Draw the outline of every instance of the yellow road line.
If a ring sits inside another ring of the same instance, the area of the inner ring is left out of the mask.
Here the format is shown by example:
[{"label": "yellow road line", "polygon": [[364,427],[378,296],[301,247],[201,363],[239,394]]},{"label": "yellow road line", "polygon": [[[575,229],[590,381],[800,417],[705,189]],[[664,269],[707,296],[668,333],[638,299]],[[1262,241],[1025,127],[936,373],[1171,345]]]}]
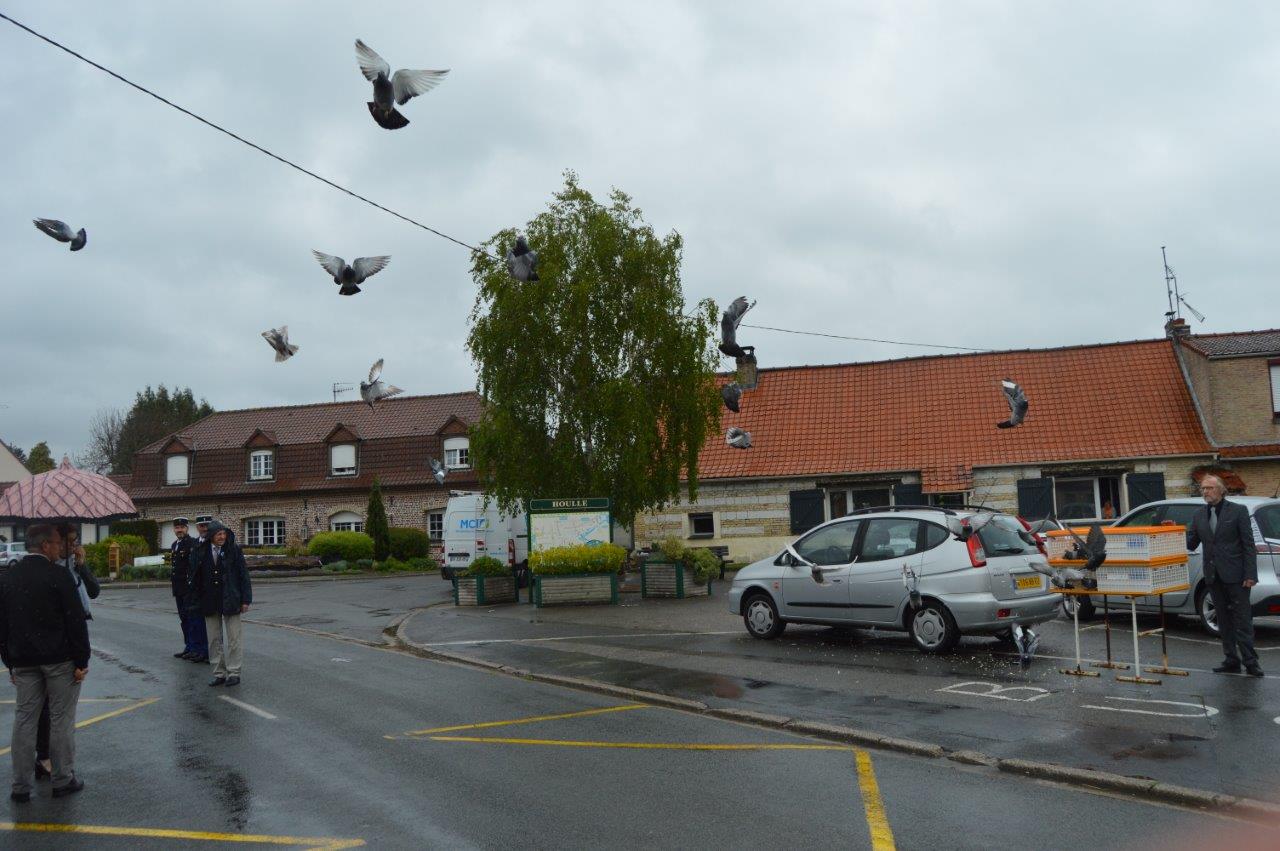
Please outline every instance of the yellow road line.
[{"label": "yellow road line", "polygon": [[587,741],[455,736],[431,736],[431,741],[519,745],[626,749],[682,750],[703,751],[753,751],[772,750],[847,751],[852,750],[847,745],[790,743],[692,743]]},{"label": "yellow road line", "polygon": [[870,755],[865,750],[855,750],[858,775],[858,780],[869,830],[873,851],[895,851],[895,841],[884,808],[883,802],[876,779]]},{"label": "yellow road line", "polygon": [[[159,696],[140,700],[132,704],[79,722],[75,725],[77,730],[91,725],[149,705],[159,700]],[[10,753],[11,747],[6,747],[0,750],[0,756]]]},{"label": "yellow road line", "polygon": [[[134,698],[79,698],[77,704],[88,703],[97,703],[101,702],[110,703],[115,703],[128,702],[136,699]],[[0,700],[0,704],[16,704],[17,700]]]},{"label": "yellow road line", "polygon": [[645,704],[631,704],[574,712],[537,716],[508,720],[477,723],[410,731],[407,735],[417,736],[471,729],[476,729],[557,720],[639,709],[650,708]]},{"label": "yellow road line", "polygon": [[364,840],[326,837],[302,837],[211,832],[188,830],[116,826],[45,823],[0,822],[0,830],[45,833],[67,833],[92,835],[221,842],[250,843],[295,846],[306,846],[317,851],[333,851],[364,846]]}]

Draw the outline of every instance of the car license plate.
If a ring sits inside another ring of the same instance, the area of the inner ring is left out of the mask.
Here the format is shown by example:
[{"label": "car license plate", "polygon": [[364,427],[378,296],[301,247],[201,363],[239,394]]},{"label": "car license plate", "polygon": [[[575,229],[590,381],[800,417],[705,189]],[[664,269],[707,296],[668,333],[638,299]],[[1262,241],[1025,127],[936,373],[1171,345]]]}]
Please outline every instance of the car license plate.
[{"label": "car license plate", "polygon": [[1015,577],[1015,588],[1020,591],[1023,590],[1039,590],[1042,586],[1041,578],[1037,575],[1031,576],[1021,576]]}]

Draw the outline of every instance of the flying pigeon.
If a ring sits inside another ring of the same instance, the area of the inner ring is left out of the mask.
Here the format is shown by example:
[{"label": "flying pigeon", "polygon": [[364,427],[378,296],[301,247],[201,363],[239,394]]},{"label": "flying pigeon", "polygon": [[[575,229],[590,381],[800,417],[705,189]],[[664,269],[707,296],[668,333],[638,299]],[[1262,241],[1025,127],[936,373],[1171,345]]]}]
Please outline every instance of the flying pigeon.
[{"label": "flying pigeon", "polygon": [[429,462],[434,474],[434,476],[438,484],[443,485],[446,479],[447,471],[443,464],[434,457],[429,459]]},{"label": "flying pigeon", "polygon": [[288,325],[275,329],[270,329],[260,334],[276,352],[275,361],[282,362],[293,356],[299,350],[299,346],[288,342]]},{"label": "flying pigeon", "polygon": [[1040,639],[1038,635],[1032,630],[1019,624],[1015,624],[1012,630],[1015,644],[1019,652],[1019,662],[1022,667],[1028,667],[1038,647]]},{"label": "flying pigeon", "polygon": [[357,38],[355,45],[358,64],[363,75],[373,83],[373,100],[366,103],[371,115],[379,126],[390,130],[403,128],[410,123],[394,106],[406,104],[411,98],[425,93],[436,87],[450,70],[417,70],[401,69],[392,74],[389,64],[371,48]]},{"label": "flying pigeon", "polygon": [[1086,539],[1081,539],[1068,525],[1066,529],[1075,542],[1074,550],[1068,550],[1064,557],[1073,560],[1082,560],[1086,562],[1083,569],[1087,571],[1094,571],[1106,561],[1106,539],[1100,523],[1093,523]]},{"label": "flying pigeon", "polygon": [[738,358],[746,357],[754,353],[754,346],[742,347],[736,342],[736,332],[746,312],[754,306],[755,302],[749,302],[745,296],[740,296],[732,302],[722,315],[721,324],[721,341],[718,347],[721,352],[727,356]]},{"label": "flying pigeon", "polygon": [[1064,568],[1054,567],[1037,560],[1031,560],[1028,565],[1038,572],[1050,578],[1052,584],[1054,588],[1070,589],[1088,586],[1089,582],[1085,573],[1081,570],[1073,568]]},{"label": "flying pigeon", "polygon": [[386,384],[379,379],[383,368],[383,359],[379,359],[372,365],[367,382],[362,381],[359,386],[362,399],[369,404],[372,410],[375,401],[401,394],[403,390],[390,384]]},{"label": "flying pigeon", "polygon": [[902,566],[902,578],[904,586],[908,589],[910,607],[913,611],[922,607],[922,596],[918,589],[918,576],[913,569],[906,565]]},{"label": "flying pigeon", "polygon": [[737,427],[730,427],[726,434],[726,441],[728,445],[734,448],[743,449],[751,448],[751,433]]},{"label": "flying pigeon", "polygon": [[54,219],[39,218],[33,220],[34,225],[42,232],[60,242],[70,243],[70,251],[78,251],[84,247],[87,241],[87,235],[85,229],[81,228],[78,232],[73,231],[71,227],[64,222]]},{"label": "flying pigeon", "polygon": [[742,391],[740,385],[736,382],[732,382],[722,386],[721,391],[722,398],[726,407],[731,411],[736,413],[740,412],[740,402]]},{"label": "flying pigeon", "polygon": [[1005,421],[998,423],[997,427],[1003,429],[1016,427],[1022,423],[1029,407],[1029,403],[1021,387],[1011,379],[1006,378],[1001,381],[1002,388],[1010,408],[1010,417]]},{"label": "flying pigeon", "polygon": [[525,236],[518,236],[514,248],[508,251],[506,257],[507,268],[512,277],[521,282],[539,281],[536,269],[538,256],[536,252],[530,249]]},{"label": "flying pigeon", "polygon": [[332,275],[335,283],[340,286],[339,295],[350,296],[361,292],[360,285],[369,277],[384,269],[389,264],[390,256],[359,257],[351,264],[347,264],[343,258],[312,250],[313,255],[323,268]]},{"label": "flying pigeon", "polygon": [[946,515],[945,521],[950,532],[961,542],[965,542],[994,519],[996,515],[992,512],[987,511],[976,513],[965,520],[954,514]]}]

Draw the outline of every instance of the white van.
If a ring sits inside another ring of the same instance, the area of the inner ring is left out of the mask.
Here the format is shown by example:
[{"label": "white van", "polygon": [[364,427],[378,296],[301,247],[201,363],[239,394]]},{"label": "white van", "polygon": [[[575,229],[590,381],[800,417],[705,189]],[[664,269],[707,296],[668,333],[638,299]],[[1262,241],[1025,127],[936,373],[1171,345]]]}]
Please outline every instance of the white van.
[{"label": "white van", "polygon": [[444,516],[443,558],[441,568],[441,577],[450,581],[455,573],[463,571],[478,557],[489,556],[512,566],[526,566],[528,555],[528,530],[527,515],[523,512],[510,516],[501,515],[494,500],[486,504],[483,494],[464,494],[450,497]]}]

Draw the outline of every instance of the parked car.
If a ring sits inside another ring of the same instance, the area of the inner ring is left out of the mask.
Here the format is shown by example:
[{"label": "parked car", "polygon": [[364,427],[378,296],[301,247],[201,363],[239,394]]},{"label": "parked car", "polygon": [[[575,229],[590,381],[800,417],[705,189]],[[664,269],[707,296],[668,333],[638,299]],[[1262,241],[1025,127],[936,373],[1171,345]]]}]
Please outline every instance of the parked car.
[{"label": "parked car", "polygon": [[16,565],[18,561],[25,557],[27,553],[24,542],[10,542],[8,543],[0,542],[0,566],[10,567]]},{"label": "parked car", "polygon": [[[1047,559],[1024,523],[1015,516],[983,510],[993,518],[965,543],[949,531],[948,519],[967,521],[978,513],[977,509],[934,507],[889,507],[865,509],[818,526],[773,557],[760,560],[738,571],[727,596],[730,610],[742,616],[748,633],[757,638],[770,639],[782,633],[788,623],[847,625],[907,631],[920,651],[934,653],[948,650],[967,634],[1009,637],[1014,624],[1031,625],[1056,618],[1060,596],[1050,590],[1047,577],[1030,566],[1036,562],[1047,568]],[[903,577],[904,567],[916,573],[922,605],[913,608]],[[814,579],[815,565],[824,581]]]},{"label": "parked car", "polygon": [[[1280,615],[1280,582],[1276,574],[1280,567],[1280,499],[1244,496],[1229,496],[1229,501],[1244,505],[1250,512],[1257,551],[1258,583],[1251,590],[1251,603],[1254,616]],[[1167,613],[1199,617],[1205,630],[1212,635],[1218,635],[1218,628],[1211,597],[1204,582],[1200,547],[1188,554],[1189,590],[1164,595],[1164,608]],[[1205,503],[1200,498],[1181,498],[1148,503],[1133,510],[1115,522],[1115,526],[1189,525],[1193,516]],[[1101,606],[1090,597],[1065,597],[1063,607],[1067,616],[1071,616],[1072,606],[1078,605],[1081,619],[1094,617]],[[1136,598],[1137,610],[1145,612],[1159,612],[1160,600],[1155,596]],[[1127,602],[1120,598],[1117,603],[1127,609]]]}]

